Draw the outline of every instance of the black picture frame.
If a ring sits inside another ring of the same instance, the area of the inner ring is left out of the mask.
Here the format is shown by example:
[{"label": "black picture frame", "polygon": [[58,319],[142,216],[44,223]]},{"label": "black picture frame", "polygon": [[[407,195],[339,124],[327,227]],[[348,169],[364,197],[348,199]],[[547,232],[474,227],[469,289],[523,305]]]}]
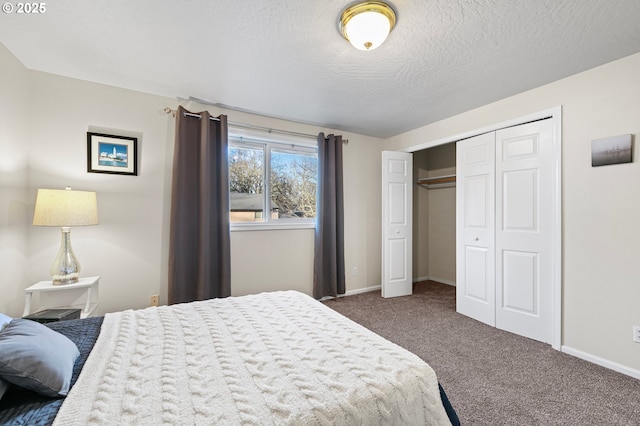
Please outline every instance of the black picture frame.
[{"label": "black picture frame", "polygon": [[87,132],[87,172],[92,173],[101,173],[137,176],[138,171],[137,166],[138,161],[137,156],[137,138],[133,137],[105,134],[101,133]]}]

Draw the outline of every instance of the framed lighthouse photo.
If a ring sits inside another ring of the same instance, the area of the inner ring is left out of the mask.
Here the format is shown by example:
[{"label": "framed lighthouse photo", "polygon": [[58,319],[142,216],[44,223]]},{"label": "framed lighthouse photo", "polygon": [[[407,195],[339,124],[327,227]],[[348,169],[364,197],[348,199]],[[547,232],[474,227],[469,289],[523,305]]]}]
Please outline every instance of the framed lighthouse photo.
[{"label": "framed lighthouse photo", "polygon": [[87,171],[93,173],[104,173],[128,175],[137,175],[137,138],[133,137],[120,136],[89,132],[87,132]]}]

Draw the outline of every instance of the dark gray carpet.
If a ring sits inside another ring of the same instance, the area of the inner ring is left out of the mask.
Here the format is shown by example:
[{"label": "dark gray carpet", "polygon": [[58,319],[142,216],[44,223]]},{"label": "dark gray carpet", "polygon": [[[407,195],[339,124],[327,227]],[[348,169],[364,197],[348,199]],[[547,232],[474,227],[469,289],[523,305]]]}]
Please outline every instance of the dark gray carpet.
[{"label": "dark gray carpet", "polygon": [[551,346],[490,327],[455,312],[455,287],[429,281],[415,284],[413,296],[383,299],[378,291],[325,301],[326,305],[384,337],[416,354],[433,367],[463,425],[640,425],[640,381],[554,350]]}]

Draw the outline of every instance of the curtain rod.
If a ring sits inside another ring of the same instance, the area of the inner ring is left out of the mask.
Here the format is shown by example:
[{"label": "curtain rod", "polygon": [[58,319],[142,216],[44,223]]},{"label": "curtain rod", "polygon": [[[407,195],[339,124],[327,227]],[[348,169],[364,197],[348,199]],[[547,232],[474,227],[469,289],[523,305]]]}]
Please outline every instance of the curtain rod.
[{"label": "curtain rod", "polygon": [[[228,125],[232,127],[261,131],[269,133],[274,133],[293,136],[315,139],[317,139],[317,135],[303,133],[284,130],[280,130],[266,127],[259,126],[243,123],[228,121]],[[168,114],[170,113],[175,115],[177,111],[172,109],[169,107],[165,107],[164,112]],[[184,115],[198,118],[202,118],[200,114],[191,113],[185,112]],[[219,121],[219,118],[211,116],[209,120]],[[343,139],[344,145],[349,143],[349,139]]]}]

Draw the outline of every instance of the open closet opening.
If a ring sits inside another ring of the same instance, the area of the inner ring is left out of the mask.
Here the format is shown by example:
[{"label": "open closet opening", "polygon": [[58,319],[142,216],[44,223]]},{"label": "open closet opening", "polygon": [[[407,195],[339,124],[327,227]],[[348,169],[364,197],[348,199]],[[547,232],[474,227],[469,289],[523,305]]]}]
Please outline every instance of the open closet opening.
[{"label": "open closet opening", "polygon": [[420,281],[431,280],[446,284],[455,286],[456,282],[456,143],[452,142],[437,146],[413,152],[413,228],[413,273],[414,281]]}]

